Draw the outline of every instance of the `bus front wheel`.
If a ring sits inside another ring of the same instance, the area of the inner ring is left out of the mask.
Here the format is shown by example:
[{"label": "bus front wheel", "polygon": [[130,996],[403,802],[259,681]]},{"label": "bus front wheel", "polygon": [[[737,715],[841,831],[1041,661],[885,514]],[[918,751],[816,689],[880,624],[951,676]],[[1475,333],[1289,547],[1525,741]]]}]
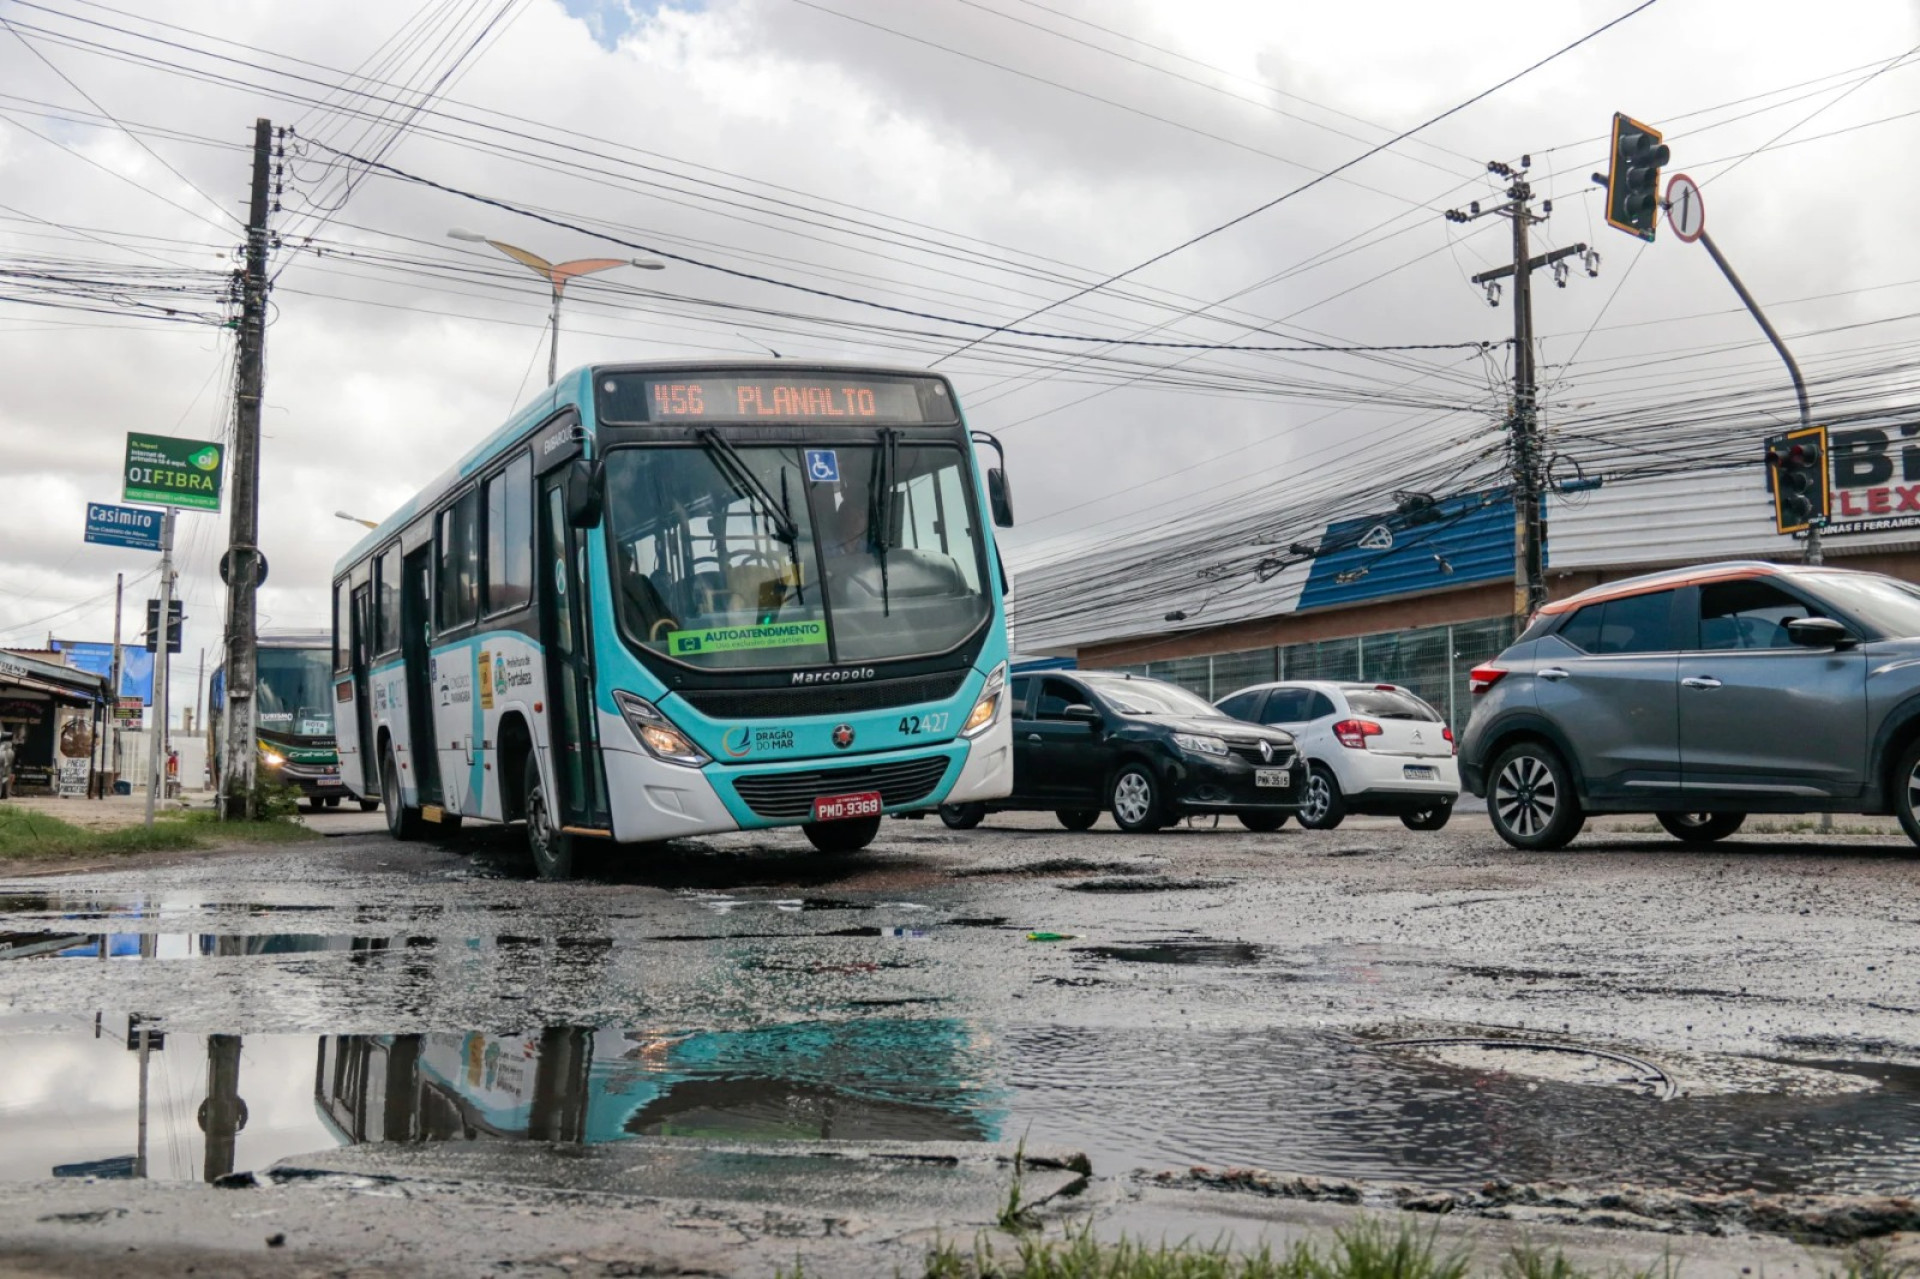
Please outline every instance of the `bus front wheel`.
[{"label": "bus front wheel", "polygon": [[419,810],[406,807],[403,802],[397,763],[393,748],[390,742],[382,757],[381,772],[383,801],[387,812],[387,825],[391,836],[398,840],[413,840],[419,837],[421,820]]},{"label": "bus front wheel", "polygon": [[870,844],[877,835],[880,828],[880,817],[809,823],[803,827],[805,835],[817,851],[827,854],[848,854],[862,850]]},{"label": "bus front wheel", "polygon": [[530,753],[525,764],[523,790],[529,851],[540,879],[559,881],[573,878],[575,839],[558,828],[554,821],[550,802],[541,779],[536,759]]}]

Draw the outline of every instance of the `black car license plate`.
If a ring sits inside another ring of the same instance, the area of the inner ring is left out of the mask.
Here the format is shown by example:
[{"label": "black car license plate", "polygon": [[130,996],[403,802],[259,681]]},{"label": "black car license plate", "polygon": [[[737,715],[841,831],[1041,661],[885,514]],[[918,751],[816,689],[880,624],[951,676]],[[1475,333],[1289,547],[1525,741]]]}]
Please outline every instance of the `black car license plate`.
[{"label": "black car license plate", "polygon": [[1255,776],[1256,786],[1262,788],[1288,788],[1291,784],[1291,772],[1285,769],[1264,769],[1256,769]]}]

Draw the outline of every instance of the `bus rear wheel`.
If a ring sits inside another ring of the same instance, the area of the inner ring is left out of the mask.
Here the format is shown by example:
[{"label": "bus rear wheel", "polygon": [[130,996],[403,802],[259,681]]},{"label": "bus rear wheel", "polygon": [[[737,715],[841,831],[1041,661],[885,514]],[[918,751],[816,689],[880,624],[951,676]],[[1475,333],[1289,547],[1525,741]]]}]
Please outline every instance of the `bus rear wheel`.
[{"label": "bus rear wheel", "polygon": [[803,827],[805,835],[817,851],[827,854],[848,854],[862,850],[869,845],[878,834],[881,818],[871,818],[809,823]]},{"label": "bus rear wheel", "polygon": [[383,801],[387,811],[387,825],[390,835],[397,840],[413,840],[418,838],[421,818],[418,810],[404,806],[394,750],[390,742],[382,755],[381,774]]},{"label": "bus rear wheel", "polygon": [[563,881],[573,878],[576,840],[555,825],[550,802],[541,779],[536,759],[530,754],[525,763],[523,789],[525,818],[529,851],[539,877],[544,880]]}]

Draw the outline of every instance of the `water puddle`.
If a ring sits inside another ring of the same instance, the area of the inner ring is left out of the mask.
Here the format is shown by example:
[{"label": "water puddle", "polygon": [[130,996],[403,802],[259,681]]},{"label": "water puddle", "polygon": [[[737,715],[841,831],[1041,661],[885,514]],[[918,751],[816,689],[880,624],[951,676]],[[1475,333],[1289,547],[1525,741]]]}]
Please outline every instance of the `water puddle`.
[{"label": "water puddle", "polygon": [[98,1019],[90,1029],[0,1036],[8,1068],[0,1098],[0,1178],[119,1177],[190,1180],[258,1170],[281,1158],[365,1142],[509,1141],[610,1142],[638,1136],[845,1140],[981,1141],[999,1138],[1003,1116],[984,1053],[988,1040],[957,1020],[876,1018],[843,1024],[793,1023],[741,1031],[557,1027],[521,1034],[465,1033],[230,1036],[161,1032],[125,1016]]},{"label": "water puddle", "polygon": [[1126,963],[1193,965],[1211,967],[1250,967],[1261,962],[1261,947],[1250,943],[1184,938],[1175,938],[1122,945],[1104,945],[1073,948],[1073,954]]},{"label": "water puddle", "polygon": [[161,933],[151,932],[73,933],[52,931],[0,933],[0,961],[29,959],[162,960],[311,956],[338,953],[351,962],[370,962],[391,951],[412,955],[441,948],[473,951],[543,949],[566,951],[610,950],[614,942],[610,936],[566,936],[548,937],[501,934],[486,939],[413,935],[377,936],[291,933],[267,934]]}]

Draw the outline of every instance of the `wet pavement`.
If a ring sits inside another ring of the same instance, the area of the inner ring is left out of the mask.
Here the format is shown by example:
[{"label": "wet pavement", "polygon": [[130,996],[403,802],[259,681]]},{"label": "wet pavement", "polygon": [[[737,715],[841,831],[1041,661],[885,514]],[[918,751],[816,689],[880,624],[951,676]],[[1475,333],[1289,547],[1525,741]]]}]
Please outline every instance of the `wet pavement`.
[{"label": "wet pavement", "polygon": [[1913,849],[1884,837],[1751,836],[1703,853],[1634,832],[1591,836],[1559,855],[1515,854],[1468,814],[1437,835],[1359,821],[1334,832],[1175,831],[1144,838],[1005,817],[963,834],[931,822],[889,822],[869,853],[841,860],[811,856],[797,837],[734,837],[636,853],[575,885],[533,883],[509,833],[401,846],[343,813],[324,842],[105,873],[0,880],[0,1179],[145,1176],[196,1181],[367,1143],[754,1141],[1041,1143],[1085,1152],[1102,1176],[1203,1164],[1458,1189],[1488,1181],[1642,1182],[1696,1192],[1915,1194],[1920,1188],[1920,884]]}]

